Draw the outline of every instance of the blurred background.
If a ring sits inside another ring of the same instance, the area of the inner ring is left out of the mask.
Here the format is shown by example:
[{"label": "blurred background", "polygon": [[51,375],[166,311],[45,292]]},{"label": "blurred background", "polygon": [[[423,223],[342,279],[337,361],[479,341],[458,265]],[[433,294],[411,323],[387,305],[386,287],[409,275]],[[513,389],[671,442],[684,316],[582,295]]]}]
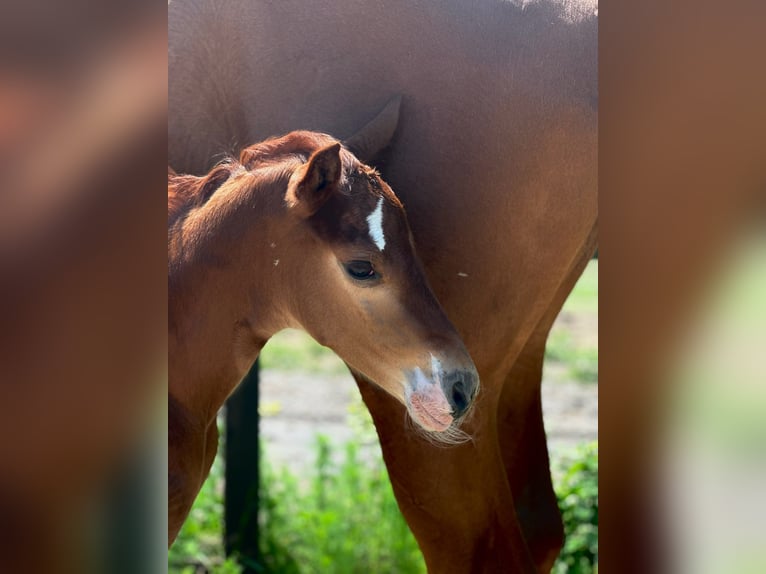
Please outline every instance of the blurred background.
[{"label": "blurred background", "polygon": [[[342,361],[303,332],[287,330],[272,338],[260,354],[260,448],[261,464],[258,559],[241,561],[252,571],[295,573],[331,572],[346,573],[426,573],[425,565],[416,543],[398,509],[382,459],[374,427],[353,380]],[[567,542],[554,572],[590,573],[597,571],[598,535],[598,260],[593,259],[569,297],[553,329],[547,345],[543,385],[543,405],[555,485],[567,532]],[[242,572],[241,564],[224,556],[224,449],[220,449],[214,467],[180,535],[168,555],[171,573]],[[218,419],[222,432],[226,420]]]}]

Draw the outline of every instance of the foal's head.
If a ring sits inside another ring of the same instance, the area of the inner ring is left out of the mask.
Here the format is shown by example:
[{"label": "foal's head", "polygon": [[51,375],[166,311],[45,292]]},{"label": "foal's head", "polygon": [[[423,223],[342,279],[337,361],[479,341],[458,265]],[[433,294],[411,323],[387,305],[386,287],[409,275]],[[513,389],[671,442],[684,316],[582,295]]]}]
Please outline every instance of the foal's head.
[{"label": "foal's head", "polygon": [[478,388],[478,374],[460,338],[431,291],[414,250],[412,237],[401,202],[375,170],[363,164],[331,136],[309,132],[294,132],[286,136],[249,147],[243,151],[239,161],[247,175],[234,176],[226,185],[240,185],[245,193],[248,178],[277,178],[268,191],[278,197],[268,221],[251,223],[259,232],[253,235],[242,234],[244,266],[251,266],[260,289],[270,291],[268,299],[284,319],[281,326],[301,327],[322,344],[334,350],[353,369],[400,400],[417,423],[428,431],[446,432],[467,410]]}]

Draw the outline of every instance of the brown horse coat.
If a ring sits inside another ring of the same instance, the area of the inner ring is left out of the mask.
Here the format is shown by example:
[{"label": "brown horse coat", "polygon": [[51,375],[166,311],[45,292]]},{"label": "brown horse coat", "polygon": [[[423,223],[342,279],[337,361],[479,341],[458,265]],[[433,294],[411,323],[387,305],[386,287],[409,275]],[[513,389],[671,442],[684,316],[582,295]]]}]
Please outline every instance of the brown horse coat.
[{"label": "brown horse coat", "polygon": [[456,448],[435,448],[402,428],[402,405],[360,380],[360,389],[376,423],[397,498],[432,572],[548,571],[561,545],[562,531],[550,480],[540,398],[542,360],[547,331],[597,243],[597,22],[595,5],[585,2],[537,2],[392,0],[385,2],[231,2],[223,9],[215,2],[174,0],[170,5],[169,147],[171,164],[183,171],[203,173],[222,149],[293,129],[317,129],[344,138],[376,114],[394,95],[402,95],[399,124],[390,149],[374,162],[405,204],[419,253],[434,291],[463,338],[481,375],[482,388],[471,427],[476,442]]}]

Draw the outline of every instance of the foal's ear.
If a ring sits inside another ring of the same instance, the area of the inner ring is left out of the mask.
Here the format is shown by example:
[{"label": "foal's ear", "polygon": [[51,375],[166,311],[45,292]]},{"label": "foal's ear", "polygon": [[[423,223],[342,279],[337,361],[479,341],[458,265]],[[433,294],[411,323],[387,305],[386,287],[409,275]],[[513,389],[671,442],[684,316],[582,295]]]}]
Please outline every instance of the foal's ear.
[{"label": "foal's ear", "polygon": [[318,150],[312,154],[307,163],[302,166],[291,177],[285,197],[288,206],[304,217],[308,217],[314,214],[334,192],[341,178],[342,168],[340,155],[341,143],[336,143]]}]

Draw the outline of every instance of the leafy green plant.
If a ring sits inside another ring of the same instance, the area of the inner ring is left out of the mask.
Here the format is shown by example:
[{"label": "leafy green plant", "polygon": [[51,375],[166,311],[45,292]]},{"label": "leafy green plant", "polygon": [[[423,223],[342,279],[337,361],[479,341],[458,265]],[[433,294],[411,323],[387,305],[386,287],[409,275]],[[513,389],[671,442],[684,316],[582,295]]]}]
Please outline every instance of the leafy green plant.
[{"label": "leafy green plant", "polygon": [[425,573],[425,566],[419,548],[399,511],[382,461],[366,462],[360,458],[358,441],[346,443],[343,460],[339,466],[333,463],[333,447],[327,439],[319,434],[316,447],[316,462],[310,474],[301,481],[284,468],[277,472],[265,463],[262,469],[260,528],[261,571],[277,573],[313,573],[333,571],[342,574],[385,572]]},{"label": "leafy green plant", "polygon": [[[320,435],[317,439],[315,464],[304,476],[297,476],[287,468],[275,469],[264,459],[260,489],[259,535],[260,559],[258,563],[249,563],[257,572],[286,574],[394,572],[424,574],[426,570],[419,548],[400,513],[384,466],[378,452],[373,456],[360,456],[360,440],[356,439],[346,443],[340,464],[336,463],[335,449],[328,439]],[[555,574],[590,574],[596,571],[598,552],[598,443],[585,446],[557,469],[556,491],[567,535],[566,543],[554,568]],[[218,574],[239,574],[242,568],[232,559],[225,559],[223,552],[222,496],[223,468],[218,459],[175,545],[169,553],[169,571],[174,574],[196,574],[203,572]]]},{"label": "leafy green plant", "polygon": [[211,470],[210,475],[204,484],[188,518],[168,554],[169,574],[198,574],[203,571],[218,574],[239,574],[241,569],[234,559],[225,559],[223,547],[223,458],[217,457]]},{"label": "leafy green plant", "polygon": [[556,492],[566,534],[566,542],[554,569],[555,574],[590,574],[597,570],[598,556],[598,447],[596,442],[580,447],[576,459],[563,469],[563,474],[556,484]]}]

